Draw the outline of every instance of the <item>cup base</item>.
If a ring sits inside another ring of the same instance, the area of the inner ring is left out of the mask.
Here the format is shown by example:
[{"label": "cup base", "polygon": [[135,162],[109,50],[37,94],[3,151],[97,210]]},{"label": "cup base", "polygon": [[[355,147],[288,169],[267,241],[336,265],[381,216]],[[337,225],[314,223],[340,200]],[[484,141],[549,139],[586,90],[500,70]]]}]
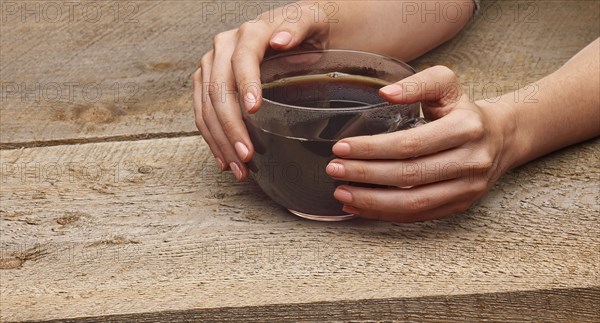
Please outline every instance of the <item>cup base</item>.
[{"label": "cup base", "polygon": [[331,222],[344,221],[352,219],[356,217],[356,215],[352,214],[348,214],[332,216],[328,216],[316,215],[308,214],[301,212],[289,209],[287,210],[291,212],[291,213],[297,216],[307,219],[317,221],[327,222]]}]

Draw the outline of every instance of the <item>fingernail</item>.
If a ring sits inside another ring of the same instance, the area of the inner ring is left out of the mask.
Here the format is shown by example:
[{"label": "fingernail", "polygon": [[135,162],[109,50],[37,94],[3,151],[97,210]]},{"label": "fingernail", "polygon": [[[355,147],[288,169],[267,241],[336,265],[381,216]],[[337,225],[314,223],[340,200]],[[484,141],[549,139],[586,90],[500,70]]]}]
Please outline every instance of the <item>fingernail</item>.
[{"label": "fingernail", "polygon": [[334,192],[334,196],[335,198],[343,203],[351,203],[352,201],[352,195],[350,192],[346,190],[341,188],[337,188]]},{"label": "fingernail", "polygon": [[217,166],[218,166],[221,172],[225,170],[225,165],[223,161],[218,157],[214,158],[216,159]]},{"label": "fingernail", "polygon": [[245,107],[247,111],[251,111],[255,106],[257,101],[255,95],[250,92],[248,92],[245,96]]},{"label": "fingernail", "polygon": [[347,143],[341,142],[339,142],[335,144],[332,149],[333,153],[339,156],[344,156],[350,154],[350,145]]},{"label": "fingernail", "polygon": [[247,156],[248,156],[249,152],[248,148],[244,144],[240,142],[236,142],[234,146],[237,153],[240,158],[241,158],[244,162]]},{"label": "fingernail", "polygon": [[344,205],[342,209],[342,211],[350,214],[355,214],[355,215],[359,214],[360,211],[357,209],[353,207],[348,205]]},{"label": "fingernail", "polygon": [[395,96],[399,95],[402,91],[402,87],[396,84],[391,84],[380,89],[380,92],[389,96]]},{"label": "fingernail", "polygon": [[331,176],[337,177],[341,177],[345,176],[345,170],[343,165],[339,163],[336,163],[332,162],[327,165],[326,169],[326,173]]},{"label": "fingernail", "polygon": [[278,32],[271,40],[271,42],[278,45],[286,45],[290,43],[292,39],[292,35],[288,32]]},{"label": "fingernail", "polygon": [[231,162],[230,165],[229,165],[234,175],[239,182],[242,178],[242,173],[240,169],[236,163],[235,162]]}]

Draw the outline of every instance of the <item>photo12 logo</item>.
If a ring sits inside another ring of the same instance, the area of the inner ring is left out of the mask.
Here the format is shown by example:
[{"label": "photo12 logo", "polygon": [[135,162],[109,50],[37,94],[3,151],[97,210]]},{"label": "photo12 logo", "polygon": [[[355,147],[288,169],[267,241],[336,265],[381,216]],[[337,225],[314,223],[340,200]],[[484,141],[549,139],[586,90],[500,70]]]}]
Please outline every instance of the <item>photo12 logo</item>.
[{"label": "photo12 logo", "polygon": [[55,103],[59,102],[66,103],[84,102],[91,103],[104,101],[107,102],[112,101],[116,103],[122,102],[127,104],[138,103],[136,96],[141,86],[134,82],[115,82],[111,84],[68,82],[38,82],[32,83],[2,82],[0,85],[0,102],[16,101],[23,102],[42,103],[40,102]]},{"label": "photo12 logo", "polygon": [[436,23],[445,22],[456,23],[463,17],[468,16],[474,11],[474,2],[471,0],[464,0],[462,1],[405,1],[398,3],[401,7],[401,15],[400,19],[404,23],[419,21],[422,23],[435,21]]},{"label": "photo12 logo", "polygon": [[218,2],[202,2],[201,13],[202,11],[202,22],[207,22],[213,17],[218,17],[218,21],[222,23],[231,22],[239,23],[247,21],[250,22],[255,22],[261,19],[272,23],[279,20],[294,23],[298,22],[302,19],[311,19],[315,22],[338,23],[337,15],[340,9],[338,3],[334,2],[306,2],[302,4],[276,1],[256,2],[224,1]]},{"label": "photo12 logo", "polygon": [[401,14],[399,18],[404,23],[418,21],[422,23],[429,22],[436,22],[434,23],[447,22],[452,23],[457,22],[464,17],[470,17],[482,19],[492,23],[497,22],[503,19],[509,19],[516,23],[538,23],[537,15],[540,9],[537,3],[529,1],[513,1],[509,0],[505,1],[487,3],[477,10],[473,0],[461,0],[459,1],[404,1],[400,2]]},{"label": "photo12 logo", "polygon": [[96,23],[101,21],[117,23],[138,23],[137,15],[139,11],[139,4],[135,2],[125,2],[117,1],[106,4],[96,2],[60,1],[7,1],[1,3],[1,22],[42,23],[67,23],[77,22]]},{"label": "photo12 logo", "polygon": [[55,183],[60,182],[67,183],[98,183],[141,182],[151,180],[156,174],[156,169],[152,166],[141,162],[128,161],[119,163],[85,162],[26,162],[16,163],[4,162],[0,164],[0,182],[4,184],[19,185],[24,184]]}]

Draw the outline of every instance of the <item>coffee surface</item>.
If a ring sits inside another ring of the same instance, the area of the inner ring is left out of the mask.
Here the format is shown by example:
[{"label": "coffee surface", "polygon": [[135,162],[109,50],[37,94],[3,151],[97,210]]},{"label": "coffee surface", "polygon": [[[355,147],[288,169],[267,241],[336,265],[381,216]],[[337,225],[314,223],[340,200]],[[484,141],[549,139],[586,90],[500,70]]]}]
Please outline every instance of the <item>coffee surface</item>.
[{"label": "coffee surface", "polygon": [[281,79],[270,83],[263,84],[263,96],[272,101],[289,105],[312,108],[331,108],[336,109],[351,108],[380,103],[384,102],[378,94],[378,89],[390,83],[386,81],[369,77],[333,72],[333,73],[313,75],[299,76]]}]

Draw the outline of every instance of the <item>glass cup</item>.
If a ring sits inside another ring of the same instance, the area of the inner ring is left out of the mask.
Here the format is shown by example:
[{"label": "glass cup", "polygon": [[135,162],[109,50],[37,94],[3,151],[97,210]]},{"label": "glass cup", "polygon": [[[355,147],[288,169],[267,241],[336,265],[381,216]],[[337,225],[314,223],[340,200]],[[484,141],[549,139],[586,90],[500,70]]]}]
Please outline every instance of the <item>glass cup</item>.
[{"label": "glass cup", "polygon": [[420,104],[389,104],[378,95],[378,89],[386,85],[403,79],[415,73],[409,65],[395,59],[371,53],[347,50],[319,50],[313,51],[286,53],[270,57],[264,60],[260,67],[263,96],[262,106],[258,112],[249,115],[242,107],[243,118],[255,148],[255,153],[249,165],[251,176],[268,196],[294,214],[308,219],[324,221],[340,221],[355,217],[342,211],[343,205],[332,196],[336,187],[343,184],[367,187],[383,187],[379,185],[335,181],[326,174],[326,166],[335,157],[331,149],[338,140],[348,137],[386,133],[410,128],[423,122],[420,116]]}]

